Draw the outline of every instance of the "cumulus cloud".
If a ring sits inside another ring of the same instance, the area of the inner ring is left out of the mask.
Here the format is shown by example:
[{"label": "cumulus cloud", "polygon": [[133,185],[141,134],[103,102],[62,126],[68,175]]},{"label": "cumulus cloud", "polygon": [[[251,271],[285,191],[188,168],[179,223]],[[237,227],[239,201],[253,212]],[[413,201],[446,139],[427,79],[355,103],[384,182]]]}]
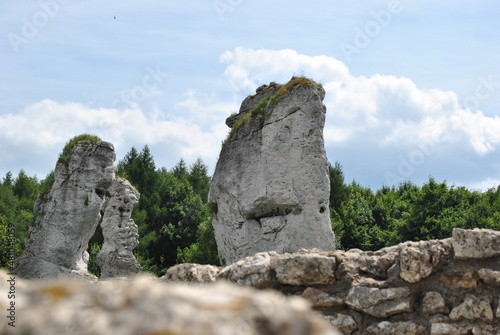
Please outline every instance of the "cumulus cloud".
[{"label": "cumulus cloud", "polygon": [[[93,133],[115,144],[119,158],[133,146],[149,145],[159,166],[171,166],[181,158],[191,161],[200,156],[213,170],[219,153],[221,142],[229,131],[223,120],[238,109],[239,102],[259,86],[270,81],[285,82],[293,75],[306,75],[321,83],[327,92],[324,102],[328,109],[325,130],[325,139],[328,156],[332,162],[338,160],[343,164],[347,179],[355,179],[365,185],[376,187],[409,179],[419,182],[426,180],[429,175],[456,183],[483,186],[500,179],[498,172],[499,161],[494,154],[500,143],[500,117],[486,115],[472,105],[464,106],[461,101],[481,100],[483,96],[462,98],[450,91],[418,87],[411,79],[382,74],[370,76],[354,76],[344,63],[332,57],[303,55],[291,49],[277,50],[236,48],[221,54],[219,61],[226,66],[224,74],[231,87],[223,92],[185,90],[184,95],[169,106],[154,107],[146,112],[134,103],[122,109],[91,108],[81,103],[59,102],[47,99],[31,105],[19,113],[0,115],[0,153],[4,160],[2,168],[13,171],[30,165],[27,157],[38,162],[45,173],[52,169],[58,153],[69,138],[84,132]],[[238,96],[238,102],[228,100],[227,96]]]},{"label": "cumulus cloud", "polygon": [[[236,90],[249,93],[261,84],[271,81],[287,82],[292,75],[306,75],[321,83],[326,90],[327,94],[324,102],[328,109],[325,130],[325,138],[328,156],[333,160],[340,160],[358,181],[367,182],[371,180],[375,186],[410,179],[423,181],[430,175],[436,176],[440,174],[453,181],[470,183],[487,180],[484,175],[471,176],[477,173],[492,173],[499,162],[492,154],[500,145],[500,118],[496,116],[487,116],[471,104],[465,106],[459,101],[480,100],[485,96],[472,96],[462,100],[454,92],[418,87],[411,79],[382,74],[370,76],[354,76],[344,63],[332,57],[304,55],[290,49],[281,50],[249,49],[239,47],[221,54],[220,62],[227,64],[225,75]],[[484,87],[483,93],[491,87]],[[398,178],[386,178],[390,175]]]},{"label": "cumulus cloud", "polygon": [[127,109],[94,109],[79,103],[62,103],[46,99],[31,105],[18,114],[5,114],[0,116],[0,135],[1,143],[0,150],[5,156],[13,150],[18,154],[2,167],[8,170],[17,170],[16,166],[26,167],[25,162],[28,156],[39,161],[38,167],[30,173],[46,173],[53,168],[57,155],[68,140],[74,136],[83,133],[99,135],[102,139],[114,143],[119,159],[133,146],[140,148],[144,145],[155,147],[160,156],[155,157],[160,166],[171,165],[181,158],[192,161],[199,156],[213,166],[219,151],[221,141],[227,132],[221,115],[229,113],[230,106],[218,104],[202,104],[206,99],[197,97],[194,91],[189,91],[183,100],[176,107],[179,112],[175,115],[168,115],[157,107],[146,113],[137,106]]},{"label": "cumulus cloud", "polygon": [[287,81],[292,74],[298,75],[304,74],[322,83],[327,92],[325,103],[329,111],[325,133],[326,140],[335,143],[350,142],[355,137],[363,137],[370,146],[384,147],[405,145],[425,140],[442,140],[443,138],[456,143],[465,141],[477,154],[486,154],[494,151],[500,142],[500,118],[485,116],[481,111],[468,109],[459,104],[459,97],[453,92],[418,88],[411,79],[379,74],[369,77],[352,75],[345,64],[333,57],[304,55],[290,49],[280,50],[255,50],[238,47],[232,51],[227,51],[221,55],[220,61],[228,64],[225,74],[229,80],[238,90],[249,90],[267,81],[276,80]]}]

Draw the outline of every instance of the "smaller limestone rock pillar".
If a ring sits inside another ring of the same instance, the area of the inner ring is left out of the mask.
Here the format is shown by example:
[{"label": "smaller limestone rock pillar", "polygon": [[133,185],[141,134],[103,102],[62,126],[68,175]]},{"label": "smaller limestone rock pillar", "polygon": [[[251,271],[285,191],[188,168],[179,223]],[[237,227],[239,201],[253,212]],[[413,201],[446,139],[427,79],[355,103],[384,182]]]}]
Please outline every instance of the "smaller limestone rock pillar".
[{"label": "smaller limestone rock pillar", "polygon": [[141,269],[132,252],[139,242],[138,227],[130,217],[134,206],[139,200],[140,193],[135,190],[129,182],[125,179],[117,178],[108,190],[110,197],[106,202],[101,226],[104,239],[104,243],[101,250],[97,256],[97,263],[100,267],[102,279],[110,277],[124,277],[134,275]]}]

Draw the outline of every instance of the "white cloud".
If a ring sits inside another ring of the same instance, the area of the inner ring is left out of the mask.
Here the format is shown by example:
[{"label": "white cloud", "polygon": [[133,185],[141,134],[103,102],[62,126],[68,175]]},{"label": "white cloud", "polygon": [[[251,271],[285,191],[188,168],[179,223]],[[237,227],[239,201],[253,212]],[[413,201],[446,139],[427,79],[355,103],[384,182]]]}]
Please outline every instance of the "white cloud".
[{"label": "white cloud", "polygon": [[[223,120],[238,109],[240,101],[236,102],[227,97],[239,96],[238,100],[253,92],[259,86],[270,81],[285,82],[293,75],[304,74],[323,84],[326,91],[327,121],[325,128],[325,139],[328,155],[332,162],[338,160],[344,165],[347,180],[354,178],[362,184],[377,187],[388,182],[386,175],[396,176],[396,180],[425,181],[429,175],[450,181],[465,181],[470,184],[488,185],[496,181],[496,172],[500,162],[492,154],[500,144],[500,117],[486,116],[480,111],[463,107],[455,92],[418,88],[411,79],[379,74],[368,77],[352,75],[345,64],[333,57],[304,55],[292,50],[257,50],[238,48],[221,54],[220,61],[226,65],[225,76],[233,88],[213,93],[214,87],[198,92],[188,88],[178,102],[174,101],[170,106],[154,107],[147,112],[134,105],[127,109],[95,109],[79,103],[59,102],[47,99],[26,107],[21,113],[0,115],[0,154],[2,158],[1,172],[27,167],[27,172],[42,175],[52,169],[58,154],[67,140],[76,135],[85,132],[93,133],[115,144],[119,159],[133,146],[139,149],[146,144],[150,146],[158,166],[170,167],[183,157],[188,163],[200,156],[213,170],[219,153],[221,142],[229,131]],[[36,167],[29,171],[30,165]]]},{"label": "white cloud", "polygon": [[490,189],[499,187],[500,185],[500,179],[489,177],[485,179],[475,183],[470,186],[471,189],[476,190],[482,191],[486,191]]},{"label": "white cloud", "polygon": [[[43,175],[52,169],[55,163],[55,158],[67,141],[74,136],[83,133],[92,133],[114,144],[120,159],[133,145],[139,149],[145,144],[158,148],[156,152],[178,154],[174,157],[154,157],[159,166],[164,166],[169,162],[170,166],[181,158],[189,162],[201,157],[208,164],[213,167],[217,158],[222,140],[227,133],[223,115],[229,115],[230,106],[216,103],[212,104],[205,99],[196,97],[195,93],[191,91],[186,95],[185,100],[177,104],[178,115],[167,115],[158,108],[146,113],[136,106],[126,110],[110,109],[93,109],[79,103],[62,103],[46,99],[27,107],[18,114],[5,114],[0,116],[0,152],[8,152],[17,147],[19,155],[39,155],[41,160],[50,156],[31,172]],[[26,160],[19,158],[2,167],[8,170],[19,170],[14,165]]]},{"label": "white cloud", "polygon": [[480,111],[467,109],[460,105],[458,97],[454,92],[419,88],[409,79],[379,74],[369,77],[351,75],[346,65],[337,59],[326,56],[309,56],[300,54],[293,50],[254,50],[240,47],[222,54],[219,61],[228,64],[225,74],[230,82],[239,90],[250,90],[266,82],[280,80],[285,83],[293,74],[297,75],[304,74],[322,83],[327,93],[325,100],[328,112],[325,136],[328,143],[339,144],[363,138],[367,146],[376,148],[414,144],[424,140],[442,141],[446,138],[447,144],[460,146],[463,151],[464,140],[476,154],[486,154],[494,151],[500,142],[500,118],[486,116]]}]

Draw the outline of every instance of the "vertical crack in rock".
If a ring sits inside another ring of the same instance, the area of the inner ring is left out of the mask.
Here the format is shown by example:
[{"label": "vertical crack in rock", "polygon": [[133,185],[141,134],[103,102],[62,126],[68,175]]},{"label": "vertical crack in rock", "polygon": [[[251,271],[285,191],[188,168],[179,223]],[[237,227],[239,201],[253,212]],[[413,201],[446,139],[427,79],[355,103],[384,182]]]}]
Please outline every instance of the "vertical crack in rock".
[{"label": "vertical crack in rock", "polygon": [[228,118],[225,122],[232,130],[223,145],[211,184],[208,203],[218,210],[212,221],[221,261],[228,264],[255,253],[272,250],[280,253],[297,251],[303,248],[316,248],[322,250],[331,250],[335,248],[328,209],[329,193],[328,164],[324,146],[323,131],[326,109],[322,102],[325,94],[324,89],[309,79],[294,77],[286,86],[273,83],[259,87],[254,95],[247,97],[242,103],[239,113]]}]

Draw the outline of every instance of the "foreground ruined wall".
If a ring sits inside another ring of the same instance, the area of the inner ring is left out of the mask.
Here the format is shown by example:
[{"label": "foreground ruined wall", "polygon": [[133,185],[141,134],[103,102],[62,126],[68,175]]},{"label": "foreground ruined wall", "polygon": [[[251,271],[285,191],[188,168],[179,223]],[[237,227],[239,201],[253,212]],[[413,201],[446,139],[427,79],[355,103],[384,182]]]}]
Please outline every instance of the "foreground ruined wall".
[{"label": "foreground ruined wall", "polygon": [[273,83],[260,87],[256,94],[244,100],[238,114],[227,119],[226,123],[231,129],[231,134],[223,145],[210,187],[209,202],[213,209],[213,222],[220,258],[223,264],[228,264],[260,251],[295,252],[302,248],[317,248],[323,250],[334,250],[334,239],[329,216],[329,193],[328,164],[324,148],[323,131],[326,109],[322,102],[325,95],[324,89],[306,78],[294,78],[284,86]]},{"label": "foreground ruined wall", "polygon": [[[219,283],[206,286],[179,284],[165,284],[152,277],[139,277],[134,279],[124,279],[92,283],[74,279],[61,279],[46,281],[16,281],[16,307],[12,319],[5,318],[5,311],[0,326],[0,334],[47,335],[65,334],[70,335],[250,335],[262,334],[285,335],[339,335],[319,314],[313,312],[305,302],[298,298],[287,298],[277,292],[264,292],[227,283]],[[0,292],[9,292],[9,275],[0,269]],[[0,294],[0,310],[7,311],[10,305],[7,294]]]},{"label": "foreground ruined wall", "polygon": [[[139,266],[130,252],[138,243],[124,235],[117,236],[119,222],[128,222],[131,214],[131,206],[123,204],[121,208],[128,207],[121,214],[120,220],[112,220],[116,212],[113,208],[105,209],[111,194],[118,194],[118,198],[110,202],[110,206],[115,206],[119,202],[128,203],[137,202],[138,194],[129,184],[124,186],[115,181],[114,167],[115,153],[113,144],[102,141],[95,143],[88,141],[81,141],[70,150],[68,163],[58,162],[54,172],[54,182],[48,194],[40,196],[36,201],[34,211],[36,216],[34,225],[29,230],[25,249],[16,262],[16,271],[19,276],[30,279],[72,276],[95,279],[87,270],[87,265],[89,256],[87,250],[89,241],[93,235],[104,213],[105,247],[103,253],[109,250],[108,254],[123,249],[130,251],[127,256],[128,262],[136,264],[129,267],[128,275],[138,273]],[[112,273],[109,267],[122,266],[112,257],[101,257],[106,274]],[[111,244],[117,246],[112,249]],[[119,194],[120,188],[123,194]]]},{"label": "foreground ruined wall", "polygon": [[489,230],[469,230],[455,229],[451,238],[443,240],[408,242],[373,252],[365,252],[358,250],[322,252],[304,250],[293,254],[278,254],[274,252],[259,253],[221,269],[205,265],[183,264],[169,269],[163,279],[202,282],[207,282],[224,279],[246,286],[275,289],[289,295],[300,296],[306,299],[344,334],[403,334],[407,335],[418,334],[446,335],[459,334],[500,334],[500,232]]}]

